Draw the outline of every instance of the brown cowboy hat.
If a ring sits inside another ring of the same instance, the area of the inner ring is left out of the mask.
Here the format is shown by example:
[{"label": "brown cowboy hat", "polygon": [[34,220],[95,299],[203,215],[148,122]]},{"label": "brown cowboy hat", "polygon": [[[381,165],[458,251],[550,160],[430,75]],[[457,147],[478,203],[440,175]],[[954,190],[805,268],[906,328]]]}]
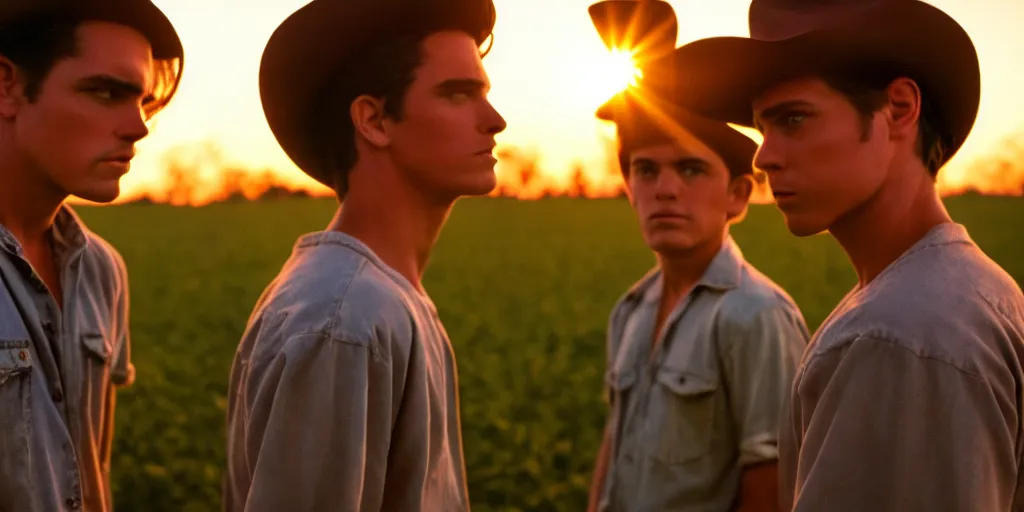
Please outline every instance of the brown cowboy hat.
[{"label": "brown cowboy hat", "polygon": [[[604,104],[597,112],[597,118],[614,122],[618,128],[620,144],[624,146],[634,146],[645,141],[672,139],[680,139],[679,130],[684,130],[705,144],[722,158],[732,177],[753,174],[752,162],[758,147],[753,140],[722,122],[699,115],[657,97],[655,93],[641,89],[628,90]],[[623,175],[627,175],[629,155],[620,151],[619,160]]]},{"label": "brown cowboy hat", "polygon": [[942,164],[949,160],[962,145],[971,130],[977,115],[980,97],[980,68],[975,48],[967,32],[946,13],[920,0],[752,0],[749,10],[750,38],[720,37],[699,40],[681,47],[668,56],[679,75],[672,78],[671,93],[675,99],[703,115],[743,126],[753,126],[752,103],[765,90],[778,82],[823,71],[862,70],[866,73],[908,76],[916,81],[935,108],[939,128],[946,150]]},{"label": "brown cowboy hat", "polygon": [[[626,89],[599,107],[596,113],[597,118],[614,122],[618,127],[620,143],[628,146],[644,140],[657,140],[680,137],[676,134],[681,128],[708,146],[722,158],[733,176],[752,174],[752,161],[757,148],[756,143],[725,123],[698,115],[659,95],[658,89],[646,87],[643,80],[639,87]],[[590,6],[588,10],[595,27],[609,48],[629,49],[633,51],[636,63],[645,76],[652,74],[659,77],[663,87],[675,73],[670,68],[673,63],[663,58],[674,50],[678,29],[677,15],[669,3],[658,0],[603,0]],[[628,168],[628,155],[620,151],[619,159],[622,173],[626,176]]]},{"label": "brown cowboy hat", "polygon": [[606,46],[610,49],[628,49],[632,51],[635,59],[641,64],[648,58],[655,58],[666,54],[675,49],[678,30],[678,23],[674,9],[670,4],[661,0],[603,0],[591,5],[588,9],[591,20]]},{"label": "brown cowboy hat", "polygon": [[148,39],[151,45],[154,59],[176,59],[183,60],[184,54],[182,43],[173,25],[161,10],[149,0],[5,0],[0,3],[0,24],[12,23],[27,16],[42,14],[70,14],[89,20],[107,21],[132,27]]},{"label": "brown cowboy hat", "polygon": [[270,128],[283,150],[300,169],[319,182],[330,187],[332,169],[324,159],[315,134],[315,120],[330,83],[352,58],[360,53],[366,46],[404,33],[458,28],[471,34],[481,46],[491,33],[495,19],[493,0],[313,0],[286,18],[272,34],[263,52],[259,77],[261,101]]}]

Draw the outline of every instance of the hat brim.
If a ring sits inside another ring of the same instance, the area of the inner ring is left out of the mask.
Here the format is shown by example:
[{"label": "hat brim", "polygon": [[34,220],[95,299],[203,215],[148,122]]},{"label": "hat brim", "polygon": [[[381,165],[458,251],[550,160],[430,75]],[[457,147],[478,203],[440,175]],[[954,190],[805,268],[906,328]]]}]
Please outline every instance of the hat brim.
[{"label": "hat brim", "polygon": [[826,71],[868,69],[885,70],[914,79],[922,89],[922,94],[934,103],[946,148],[945,161],[951,158],[965,141],[975,122],[980,102],[980,66],[974,46],[965,30],[945,13],[925,2],[913,1],[890,2],[838,27],[810,32],[788,39],[772,41],[735,37],[721,37],[699,40],[680,47],[666,58],[673,73],[672,77],[652,77],[653,86],[665,89],[676,101],[705,116],[743,126],[753,127],[753,103],[764,91],[783,81]]},{"label": "hat brim", "polygon": [[141,33],[150,43],[154,59],[162,60],[183,59],[184,55],[182,43],[172,23],[160,9],[149,0],[79,0],[74,2],[47,0],[16,0],[4,2],[0,8],[0,21],[11,22],[24,18],[42,14],[74,15],[81,19],[103,21],[121,24],[133,28]]},{"label": "hat brim", "polygon": [[[682,139],[677,130],[682,129],[707,146],[721,158],[732,176],[748,175],[753,173],[753,159],[758,146],[753,140],[722,122],[699,115],[671,103],[659,100],[642,90],[626,90],[602,105],[596,113],[597,118],[613,122],[619,127],[620,146],[625,142],[632,146],[635,141],[626,141],[622,138],[660,139]],[[622,173],[626,175],[625,162],[619,161],[623,166]]]},{"label": "hat brim", "polygon": [[177,32],[168,17],[154,4],[147,0],[118,1],[108,0],[90,0],[80,2],[80,8],[83,14],[89,18],[115,22],[134,28],[144,35],[150,42],[154,59],[161,60],[183,59],[184,55],[183,45]]},{"label": "hat brim", "polygon": [[493,5],[490,0],[420,0],[414,3],[394,0],[358,0],[341,2],[328,0],[313,0],[286,18],[271,35],[262,55],[259,79],[261,102],[270,129],[287,156],[305,173],[326,186],[332,186],[332,170],[325,161],[314,133],[316,115],[320,108],[325,88],[351,57],[368,43],[411,31],[451,28],[458,28],[473,34],[478,44],[482,44],[490,34],[494,23]]}]

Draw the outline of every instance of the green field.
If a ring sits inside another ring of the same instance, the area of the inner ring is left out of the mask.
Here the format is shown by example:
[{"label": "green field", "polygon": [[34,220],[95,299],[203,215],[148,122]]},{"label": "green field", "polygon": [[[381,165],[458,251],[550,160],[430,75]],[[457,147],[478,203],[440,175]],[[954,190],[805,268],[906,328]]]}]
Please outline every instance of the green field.
[{"label": "green field", "polygon": [[[617,297],[655,261],[644,246],[626,201],[557,199],[523,202],[507,199],[471,199],[458,203],[439,241],[425,279],[454,344],[459,363],[464,435],[471,497],[475,511],[582,511],[604,414],[601,396],[606,316]],[[86,223],[120,249],[130,272],[133,354],[138,373],[137,385],[119,395],[113,463],[115,502],[119,511],[214,511],[219,509],[227,378],[234,350],[256,298],[286,258],[297,235],[324,227],[334,211],[334,200],[293,199],[278,202],[217,204],[195,209],[143,204],[78,209]],[[748,259],[792,294],[813,330],[852,284],[855,277],[839,247],[827,235],[798,239],[789,235],[772,206],[754,206],[746,220],[732,231]],[[967,225],[977,243],[1020,282],[1024,282],[1024,199],[965,196],[946,200],[953,218]]]}]

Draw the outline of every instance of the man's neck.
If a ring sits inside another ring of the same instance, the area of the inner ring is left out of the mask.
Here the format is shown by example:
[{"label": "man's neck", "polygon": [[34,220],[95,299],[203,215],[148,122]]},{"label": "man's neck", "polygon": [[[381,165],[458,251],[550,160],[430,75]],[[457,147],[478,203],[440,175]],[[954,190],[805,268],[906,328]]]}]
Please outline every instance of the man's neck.
[{"label": "man's neck", "polygon": [[871,282],[891,264],[938,225],[952,221],[936,191],[933,182],[921,164],[906,163],[907,168],[892,172],[877,193],[866,202],[839,219],[829,230],[847,254],[858,276],[858,288],[862,288]]},{"label": "man's neck", "polygon": [[695,284],[699,282],[718,253],[724,243],[724,237],[715,238],[685,251],[669,254],[658,254],[657,257],[662,274],[662,299],[663,303],[674,306],[682,296],[686,295]]},{"label": "man's neck", "polygon": [[374,174],[373,170],[368,170],[375,183],[363,183],[350,181],[350,190],[328,229],[349,234],[366,244],[383,262],[403,276],[420,292],[424,293],[421,280],[439,234],[454,202],[431,202],[418,193],[414,187],[400,179],[395,173],[381,172]]},{"label": "man's neck", "polygon": [[0,173],[0,222],[18,241],[25,249],[41,246],[46,243],[48,234],[60,207],[67,195],[57,189],[46,180],[40,179],[39,175],[28,170],[27,166],[19,164],[17,157],[9,158],[9,155],[0,152],[0,156],[7,164]]}]

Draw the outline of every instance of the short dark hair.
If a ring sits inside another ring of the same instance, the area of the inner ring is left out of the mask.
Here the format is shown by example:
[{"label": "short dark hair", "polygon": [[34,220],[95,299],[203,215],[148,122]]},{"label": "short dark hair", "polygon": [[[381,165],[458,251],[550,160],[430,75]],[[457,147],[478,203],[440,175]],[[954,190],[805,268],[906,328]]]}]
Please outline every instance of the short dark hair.
[{"label": "short dark hair", "polygon": [[[823,74],[821,78],[827,85],[842,94],[854,107],[860,116],[862,140],[867,140],[871,134],[871,119],[888,101],[886,89],[900,74],[891,71],[879,70],[873,72],[854,74],[836,72]],[[925,165],[931,177],[935,179],[940,168],[943,164],[947,146],[941,135],[938,115],[926,91],[921,88],[921,110],[918,122],[918,131],[916,145],[916,153]]]},{"label": "short dark hair", "polygon": [[[348,176],[358,159],[354,126],[352,122],[349,109],[354,100],[361,95],[369,95],[383,101],[386,114],[396,120],[403,120],[405,96],[414,80],[416,71],[423,62],[424,56],[422,43],[429,36],[440,31],[451,30],[462,31],[474,37],[478,37],[462,27],[450,26],[433,26],[377,39],[358,51],[352,52],[356,57],[337,70],[329,84],[321,94],[321,103],[325,107],[316,114],[312,132],[330,170],[330,185],[339,199],[344,199],[349,189]],[[492,7],[487,14],[490,18],[489,28],[494,26],[495,13]],[[480,54],[485,55],[490,51],[489,47]],[[493,44],[493,32],[488,34]]]},{"label": "short dark hair", "polygon": [[386,114],[397,120],[403,119],[405,95],[415,78],[415,71],[423,62],[422,43],[429,33],[413,33],[383,41],[357,53],[358,58],[339,70],[331,81],[324,96],[325,108],[318,113],[313,134],[319,139],[318,144],[326,154],[326,161],[331,169],[332,187],[339,198],[344,198],[348,190],[348,174],[357,162],[355,130],[349,111],[352,102],[358,97],[365,94],[382,99]]},{"label": "short dark hair", "polygon": [[[76,56],[78,52],[77,29],[89,19],[64,13],[37,12],[0,23],[0,54],[8,58],[24,77],[26,98],[30,101],[36,100],[48,75],[59,60]],[[177,91],[181,76],[181,63],[178,59],[170,60],[154,60],[152,95],[143,105],[147,117],[151,118],[168,104]]]}]

